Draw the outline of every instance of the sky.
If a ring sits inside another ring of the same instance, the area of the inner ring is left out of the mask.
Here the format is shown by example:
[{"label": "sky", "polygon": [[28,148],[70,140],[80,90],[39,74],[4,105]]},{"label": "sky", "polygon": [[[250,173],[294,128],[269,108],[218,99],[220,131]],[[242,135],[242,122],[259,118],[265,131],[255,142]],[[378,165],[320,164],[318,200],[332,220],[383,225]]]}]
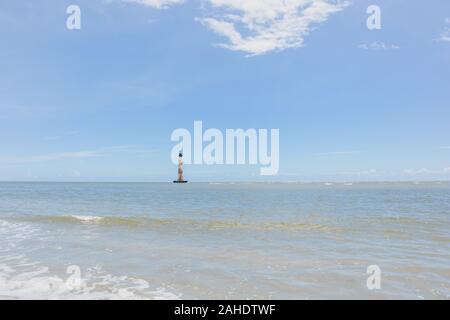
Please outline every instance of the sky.
[{"label": "sky", "polygon": [[[446,0],[415,1],[401,0],[342,1],[322,0],[62,0],[0,0],[0,181],[170,181],[176,178],[177,169],[170,159],[171,150],[176,143],[170,140],[172,132],[180,127],[193,131],[194,121],[201,120],[205,129],[262,128],[280,130],[279,172],[275,177],[260,176],[260,165],[185,165],[186,178],[192,181],[235,181],[240,180],[321,181],[450,180],[450,2]],[[81,10],[81,30],[68,30],[66,8],[76,4]],[[369,30],[366,24],[369,15],[366,11],[371,4],[381,8],[381,29]]]}]

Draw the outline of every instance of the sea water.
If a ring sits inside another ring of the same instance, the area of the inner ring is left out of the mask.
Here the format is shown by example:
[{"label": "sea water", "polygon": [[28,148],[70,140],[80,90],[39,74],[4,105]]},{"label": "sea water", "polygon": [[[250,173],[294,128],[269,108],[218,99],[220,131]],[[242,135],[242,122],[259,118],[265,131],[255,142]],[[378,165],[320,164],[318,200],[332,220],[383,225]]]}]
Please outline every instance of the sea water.
[{"label": "sea water", "polygon": [[[450,299],[450,182],[328,183],[294,183],[191,183],[184,185],[165,183],[0,183],[0,299],[313,299]],[[380,289],[369,290],[367,267],[376,265],[380,271]]]}]

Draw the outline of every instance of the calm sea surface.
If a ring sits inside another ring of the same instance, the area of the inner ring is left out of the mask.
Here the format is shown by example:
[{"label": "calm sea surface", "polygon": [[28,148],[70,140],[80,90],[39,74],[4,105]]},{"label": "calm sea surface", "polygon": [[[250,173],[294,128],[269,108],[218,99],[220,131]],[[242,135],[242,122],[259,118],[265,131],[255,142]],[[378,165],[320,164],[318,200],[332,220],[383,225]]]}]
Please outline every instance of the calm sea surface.
[{"label": "calm sea surface", "polygon": [[[434,183],[358,183],[351,184],[295,183],[225,183],[221,184],[195,183],[180,185],[157,183],[0,183],[0,299],[30,298],[47,299],[338,299],[415,299],[450,299],[450,182]],[[366,281],[369,276],[366,272],[369,265],[377,265],[381,271],[381,290],[368,290]]]}]

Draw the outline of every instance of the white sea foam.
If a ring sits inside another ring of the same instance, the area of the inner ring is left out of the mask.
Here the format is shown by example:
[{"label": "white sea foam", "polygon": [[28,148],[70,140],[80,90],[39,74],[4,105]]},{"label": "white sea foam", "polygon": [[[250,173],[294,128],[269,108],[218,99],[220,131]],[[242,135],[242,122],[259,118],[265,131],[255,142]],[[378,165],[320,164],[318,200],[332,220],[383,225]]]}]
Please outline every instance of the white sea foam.
[{"label": "white sea foam", "polygon": [[[56,274],[47,266],[28,257],[26,253],[34,251],[29,245],[31,239],[35,245],[40,241],[52,240],[41,236],[47,232],[25,223],[0,220],[0,299],[113,299],[179,299],[181,295],[172,293],[161,287],[155,286],[156,289],[152,289],[150,284],[146,280],[127,276],[119,276],[109,273],[101,267],[97,266],[85,269],[80,269],[79,283],[76,287],[72,286],[73,274],[67,269],[69,273]],[[88,221],[98,221],[97,217],[84,217],[79,220]]]},{"label": "white sea foam", "polygon": [[94,216],[86,216],[76,215],[72,215],[71,217],[84,222],[98,222],[104,219],[104,217]]},{"label": "white sea foam", "polygon": [[179,299],[180,295],[169,292],[164,288],[158,288],[152,291],[148,282],[142,279],[138,279],[126,276],[117,276],[107,273],[100,268],[92,268],[87,270],[82,276],[80,284],[77,288],[70,284],[70,276],[66,278],[56,275],[51,274],[46,266],[37,268],[33,271],[18,273],[14,268],[3,268],[0,264],[0,297],[15,299],[59,299],[63,300],[80,299],[109,299],[113,300],[118,299],[132,300],[153,299],[161,300],[168,299]]}]

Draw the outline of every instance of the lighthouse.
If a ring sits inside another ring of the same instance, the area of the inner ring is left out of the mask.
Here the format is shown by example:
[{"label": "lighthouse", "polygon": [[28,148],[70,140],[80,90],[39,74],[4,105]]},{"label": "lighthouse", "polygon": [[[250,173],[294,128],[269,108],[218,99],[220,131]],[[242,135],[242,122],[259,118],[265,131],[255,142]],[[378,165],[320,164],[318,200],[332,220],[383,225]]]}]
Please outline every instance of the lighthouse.
[{"label": "lighthouse", "polygon": [[183,156],[182,152],[180,152],[178,158],[178,179],[173,181],[173,183],[186,183],[189,182],[185,180],[183,174]]}]

